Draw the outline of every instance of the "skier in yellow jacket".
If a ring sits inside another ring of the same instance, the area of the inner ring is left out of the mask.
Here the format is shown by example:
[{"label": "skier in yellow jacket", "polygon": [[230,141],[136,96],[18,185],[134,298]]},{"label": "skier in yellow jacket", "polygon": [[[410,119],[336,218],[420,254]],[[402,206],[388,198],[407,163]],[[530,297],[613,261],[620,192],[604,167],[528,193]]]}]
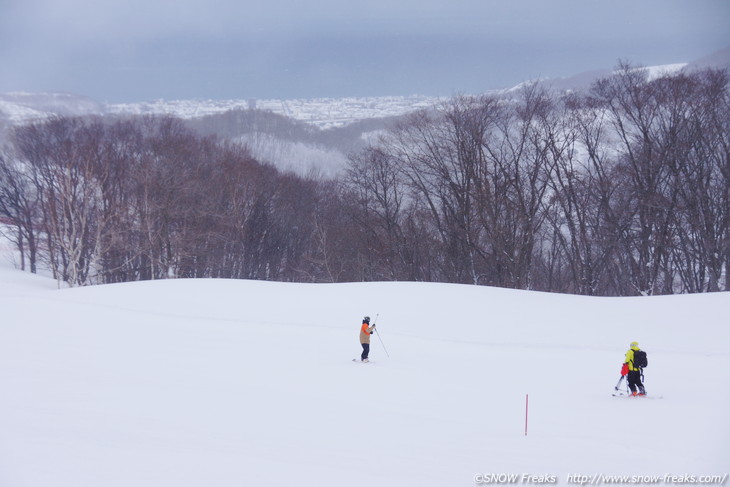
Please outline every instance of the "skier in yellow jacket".
[{"label": "skier in yellow jacket", "polygon": [[369,351],[370,345],[370,335],[374,334],[375,325],[370,326],[370,317],[366,315],[363,319],[362,324],[360,330],[360,342],[362,346],[363,350],[361,357],[361,362],[368,362]]},{"label": "skier in yellow jacket", "polygon": [[634,396],[638,395],[643,396],[647,394],[641,379],[642,377],[642,369],[634,364],[634,353],[640,350],[638,343],[635,341],[630,343],[630,348],[625,355],[625,360],[622,369],[622,375],[626,375],[629,388]]}]

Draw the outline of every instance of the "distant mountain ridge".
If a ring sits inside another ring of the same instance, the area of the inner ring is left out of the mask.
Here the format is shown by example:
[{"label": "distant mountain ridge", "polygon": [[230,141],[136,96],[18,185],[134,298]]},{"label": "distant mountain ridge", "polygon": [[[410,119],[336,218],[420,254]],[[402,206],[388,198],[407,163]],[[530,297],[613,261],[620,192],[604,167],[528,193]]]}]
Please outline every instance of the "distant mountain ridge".
[{"label": "distant mountain ridge", "polygon": [[[433,106],[445,99],[440,97],[422,95],[336,98],[292,99],[172,100],[160,100],[132,103],[104,104],[85,96],[68,93],[32,93],[17,92],[0,94],[0,128],[44,119],[54,115],[71,116],[96,115],[169,115],[188,120],[221,114],[233,110],[258,109],[291,118],[322,129],[340,127],[363,120],[399,116],[416,110]],[[675,72],[681,69],[730,68],[730,47],[688,63],[674,64],[646,67],[651,73]],[[578,91],[586,89],[597,79],[611,73],[610,68],[580,73],[569,77],[537,80],[553,89],[563,91]],[[504,90],[492,90],[496,93],[513,91],[526,83],[521,83],[515,87]]]}]

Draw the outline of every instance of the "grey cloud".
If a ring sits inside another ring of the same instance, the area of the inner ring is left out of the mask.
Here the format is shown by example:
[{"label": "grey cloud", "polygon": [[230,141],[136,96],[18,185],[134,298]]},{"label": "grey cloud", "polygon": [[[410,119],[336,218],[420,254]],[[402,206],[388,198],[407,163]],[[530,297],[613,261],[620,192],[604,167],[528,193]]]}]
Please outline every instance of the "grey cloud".
[{"label": "grey cloud", "polygon": [[507,86],[530,77],[570,75],[585,70],[611,67],[619,58],[645,64],[689,61],[730,45],[730,3],[725,0],[680,1],[676,0],[600,0],[482,0],[318,1],[272,0],[255,2],[230,0],[10,0],[0,6],[0,90],[67,90],[109,101],[135,101],[163,97],[298,97],[420,93],[439,95]]}]

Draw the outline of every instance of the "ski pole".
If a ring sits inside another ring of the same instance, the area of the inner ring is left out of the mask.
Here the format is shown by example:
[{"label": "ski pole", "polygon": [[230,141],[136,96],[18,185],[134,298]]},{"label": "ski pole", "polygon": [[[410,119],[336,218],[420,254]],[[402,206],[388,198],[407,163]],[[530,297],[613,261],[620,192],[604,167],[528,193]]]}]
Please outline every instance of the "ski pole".
[{"label": "ski pole", "polygon": [[373,326],[375,329],[376,335],[377,335],[382,346],[385,352],[387,357],[389,358],[389,355],[387,350],[377,329],[376,324],[377,319],[379,315],[380,314],[376,314],[376,317],[374,321],[373,322]]},{"label": "ski pole", "polygon": [[375,330],[378,337],[385,352],[387,357],[389,358],[389,355],[387,350],[383,342],[381,337],[380,337],[379,333],[376,328]]},{"label": "ski pole", "polygon": [[618,391],[619,389],[619,387],[622,381],[624,380],[625,376],[622,375],[619,380],[616,386],[615,385],[615,390]]}]

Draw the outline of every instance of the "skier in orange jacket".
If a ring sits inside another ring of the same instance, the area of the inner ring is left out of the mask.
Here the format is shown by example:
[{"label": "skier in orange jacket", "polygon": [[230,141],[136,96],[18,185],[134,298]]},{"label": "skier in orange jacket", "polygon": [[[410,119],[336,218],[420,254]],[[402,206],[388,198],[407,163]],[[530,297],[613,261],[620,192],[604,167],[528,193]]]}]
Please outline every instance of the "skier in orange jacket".
[{"label": "skier in orange jacket", "polygon": [[374,334],[375,325],[370,326],[370,317],[366,315],[363,319],[362,324],[360,330],[360,342],[362,346],[363,350],[361,357],[361,362],[368,362],[369,351],[370,347],[370,335]]}]

